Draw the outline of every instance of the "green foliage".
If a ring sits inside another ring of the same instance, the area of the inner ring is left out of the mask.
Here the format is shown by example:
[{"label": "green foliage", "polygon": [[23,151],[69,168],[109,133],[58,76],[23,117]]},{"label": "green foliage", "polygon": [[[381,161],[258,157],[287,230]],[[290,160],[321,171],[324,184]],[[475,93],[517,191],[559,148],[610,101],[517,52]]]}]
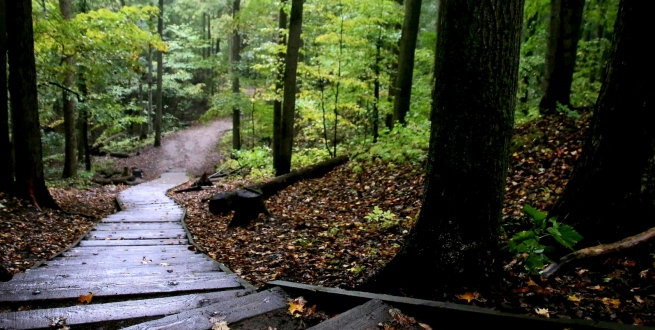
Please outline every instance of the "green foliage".
[{"label": "green foliage", "polygon": [[538,210],[529,205],[524,205],[524,212],[533,220],[534,224],[533,229],[516,233],[508,242],[509,251],[516,254],[518,258],[524,258],[524,268],[534,275],[548,263],[552,262],[545,254],[551,251],[555,248],[541,243],[541,239],[547,236],[552,236],[558,243],[567,248],[573,250],[573,246],[583,238],[570,226],[556,221],[556,219],[547,219],[547,213]]},{"label": "green foliage", "polygon": [[373,224],[381,229],[388,229],[398,225],[398,221],[397,216],[393,213],[389,211],[383,211],[377,206],[375,206],[372,212],[369,213],[364,217],[368,222]]},{"label": "green foliage", "polygon": [[400,164],[405,163],[420,163],[426,160],[429,145],[430,125],[430,121],[409,121],[407,126],[395,125],[393,130],[381,135],[377,143],[360,145],[358,150],[353,153],[358,154],[356,159],[360,161],[370,161],[374,159],[379,159],[385,162]]},{"label": "green foliage", "polygon": [[579,119],[582,117],[581,116],[577,111],[569,109],[569,107],[561,104],[558,102],[556,106],[556,108],[557,112],[566,114],[567,117],[575,119]]}]

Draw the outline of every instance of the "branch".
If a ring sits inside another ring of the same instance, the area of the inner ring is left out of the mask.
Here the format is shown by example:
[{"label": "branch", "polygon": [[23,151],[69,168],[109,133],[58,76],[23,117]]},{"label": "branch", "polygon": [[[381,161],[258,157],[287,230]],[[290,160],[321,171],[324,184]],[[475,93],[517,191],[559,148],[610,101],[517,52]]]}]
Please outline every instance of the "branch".
[{"label": "branch", "polygon": [[610,254],[632,248],[647,242],[655,238],[655,227],[636,235],[631,236],[617,242],[609,244],[603,244],[579,250],[562,257],[558,263],[554,263],[545,268],[541,275],[545,277],[549,277],[564,266],[574,261]]},{"label": "branch", "polygon": [[56,86],[68,92],[76,95],[77,97],[78,102],[83,103],[85,102],[85,100],[83,96],[82,96],[78,93],[56,82],[50,81],[49,84]]}]

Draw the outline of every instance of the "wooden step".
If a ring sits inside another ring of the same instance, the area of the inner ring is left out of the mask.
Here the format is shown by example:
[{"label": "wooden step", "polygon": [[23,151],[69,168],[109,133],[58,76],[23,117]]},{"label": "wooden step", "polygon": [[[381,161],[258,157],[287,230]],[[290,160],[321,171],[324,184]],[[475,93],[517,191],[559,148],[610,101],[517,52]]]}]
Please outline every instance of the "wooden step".
[{"label": "wooden step", "polygon": [[179,239],[154,239],[132,240],[84,240],[79,243],[79,246],[86,247],[114,246],[148,246],[157,245],[161,246],[176,245],[188,245],[189,243],[187,239]]},{"label": "wooden step", "polygon": [[180,222],[173,222],[153,223],[143,222],[145,223],[133,222],[131,223],[100,223],[95,226],[91,231],[99,231],[134,230],[159,230],[182,229],[183,231],[184,225]]},{"label": "wooden step", "polygon": [[288,307],[286,294],[280,288],[261,292],[243,297],[222,302],[191,310],[186,311],[160,319],[135,325],[124,329],[125,330],[144,330],[155,329],[162,330],[166,329],[177,330],[195,330],[212,329],[213,324],[209,320],[213,318],[223,318],[228,324],[279,309]]},{"label": "wooden step", "polygon": [[231,290],[227,291],[187,295],[153,299],[131,300],[121,302],[101,304],[81,305],[69,307],[13,312],[0,314],[0,329],[40,329],[51,328],[52,319],[65,318],[67,326],[112,321],[118,321],[144,317],[154,317],[175,314],[183,311],[202,307],[211,304],[223,302],[247,295],[248,290]]},{"label": "wooden step", "polygon": [[184,238],[186,237],[186,232],[182,229],[169,229],[165,230],[125,230],[103,231],[100,230],[92,231],[84,237],[89,240],[103,240],[107,239],[111,240],[120,239],[130,240],[139,239],[151,239]]},{"label": "wooden step", "polygon": [[80,296],[92,293],[96,296],[101,297],[136,295],[142,296],[152,294],[230,289],[240,288],[241,284],[234,276],[221,273],[216,273],[209,277],[205,276],[187,277],[156,275],[158,276],[116,277],[81,280],[59,280],[42,284],[25,282],[11,283],[11,282],[0,285],[0,302],[13,302],[39,300],[76,299]]},{"label": "wooden step", "polygon": [[371,300],[364,304],[349,310],[320,324],[308,329],[317,330],[350,330],[373,329],[377,329],[379,323],[393,320],[389,314],[391,307],[380,300]]}]

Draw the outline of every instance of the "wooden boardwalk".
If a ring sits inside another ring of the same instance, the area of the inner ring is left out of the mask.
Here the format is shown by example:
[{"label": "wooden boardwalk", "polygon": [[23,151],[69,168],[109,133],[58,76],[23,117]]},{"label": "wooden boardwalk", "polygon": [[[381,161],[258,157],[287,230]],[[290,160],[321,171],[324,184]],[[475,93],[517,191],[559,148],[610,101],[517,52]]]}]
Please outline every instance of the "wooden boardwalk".
[{"label": "wooden boardwalk", "polygon": [[[200,308],[223,314],[231,321],[285,307],[287,302],[281,289],[254,294],[253,287],[233,274],[221,264],[200,253],[190,244],[183,222],[184,210],[164,194],[167,190],[188,180],[184,172],[170,172],[155,180],[127,189],[120,194],[118,200],[123,210],[102,220],[74,247],[24,273],[16,274],[13,280],[0,284],[0,305],[23,305],[36,304],[42,306],[64,305],[60,307],[0,313],[0,329],[29,329],[97,323],[169,315]],[[77,303],[79,297],[91,294],[98,304],[84,305]],[[238,306],[248,306],[244,310]]]}]

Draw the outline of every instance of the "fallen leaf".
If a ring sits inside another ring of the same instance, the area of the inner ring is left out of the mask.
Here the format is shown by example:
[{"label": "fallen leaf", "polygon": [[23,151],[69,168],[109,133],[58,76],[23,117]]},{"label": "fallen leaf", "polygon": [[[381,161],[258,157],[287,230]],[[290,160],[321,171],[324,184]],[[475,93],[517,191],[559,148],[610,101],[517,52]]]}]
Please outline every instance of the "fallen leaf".
[{"label": "fallen leaf", "polygon": [[416,323],[416,320],[412,317],[410,317],[402,313],[399,309],[393,308],[388,311],[389,315],[393,317],[400,325],[404,327],[408,327]]},{"label": "fallen leaf", "polygon": [[230,330],[226,321],[225,322],[225,317],[213,317],[209,320],[211,324],[212,322],[212,330]]},{"label": "fallen leaf", "polygon": [[479,293],[475,292],[467,292],[461,295],[457,295],[458,298],[464,300],[465,300],[470,303],[473,300],[478,298],[479,297]]},{"label": "fallen leaf", "polygon": [[289,302],[289,312],[292,316],[296,312],[302,313],[304,311],[304,307],[307,301],[302,297],[299,297]]},{"label": "fallen leaf", "polygon": [[94,295],[93,293],[89,292],[89,294],[87,295],[82,295],[78,297],[78,301],[81,303],[87,303],[87,304],[91,303],[92,299]]},{"label": "fallen leaf", "polygon": [[160,263],[157,265],[166,267],[170,265],[169,263]]},{"label": "fallen leaf", "polygon": [[527,286],[539,286],[531,279],[529,279],[526,283]]},{"label": "fallen leaf", "polygon": [[569,296],[568,297],[568,301],[576,302],[580,302],[582,300],[581,298],[576,296],[577,295],[571,295]]},{"label": "fallen leaf", "polygon": [[606,297],[607,298],[602,298],[602,302],[608,307],[613,308],[617,308],[619,307],[621,303],[620,300]]},{"label": "fallen leaf", "polygon": [[545,317],[549,318],[550,317],[549,312],[550,311],[546,308],[535,308],[535,312],[539,315],[545,316]]},{"label": "fallen leaf", "polygon": [[141,262],[143,264],[148,264],[152,262],[152,260],[149,260],[144,256]]}]

